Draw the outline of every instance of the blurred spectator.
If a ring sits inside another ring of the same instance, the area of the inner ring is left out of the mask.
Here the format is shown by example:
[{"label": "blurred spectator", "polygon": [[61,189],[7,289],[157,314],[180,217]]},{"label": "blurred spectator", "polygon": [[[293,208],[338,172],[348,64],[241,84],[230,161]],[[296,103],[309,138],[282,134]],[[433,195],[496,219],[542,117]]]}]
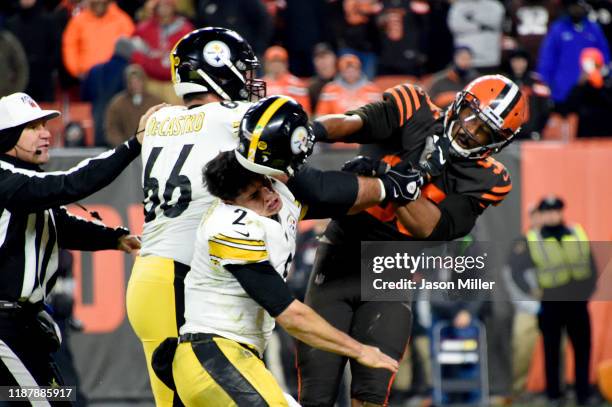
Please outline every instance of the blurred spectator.
[{"label": "blurred spectator", "polygon": [[548,31],[549,26],[558,14],[558,0],[511,0],[509,11],[511,20],[511,36],[516,38],[518,47],[526,50],[530,56],[529,61],[536,61],[538,57],[540,46],[544,38]]},{"label": "blurred spectator", "polygon": [[287,52],[283,47],[277,46],[272,46],[265,51],[264,58],[264,69],[265,75],[263,78],[266,82],[267,95],[285,95],[294,98],[297,102],[301,104],[305,111],[310,114],[311,110],[310,105],[310,101],[308,95],[308,91],[304,83],[298,78],[290,73],[288,69],[288,56]]},{"label": "blurred spectator", "polygon": [[289,54],[289,70],[298,77],[311,77],[314,72],[312,56],[315,45],[321,42],[332,43],[336,41],[333,36],[332,23],[329,14],[330,7],[325,0],[289,0],[281,2],[274,2],[277,8],[276,23],[276,30],[273,42],[283,45]]},{"label": "blurred spectator", "polygon": [[[523,236],[514,242],[512,250],[508,257],[508,265],[504,270],[504,274],[511,299],[514,305],[515,313],[513,324],[512,339],[513,390],[514,394],[520,395],[525,392],[528,375],[535,347],[539,334],[537,316],[540,306],[538,295],[538,286],[536,276],[536,272],[534,268],[525,269],[515,261],[521,258],[527,250],[527,237]],[[541,225],[541,214],[535,206],[529,210],[529,230],[539,233]]]},{"label": "blurred spectator", "polygon": [[[435,335],[438,330],[441,339],[478,339],[481,324],[488,311],[487,302],[490,298],[486,290],[476,291],[465,290],[452,293],[441,290],[425,290],[430,295],[431,311],[431,325],[430,336],[432,347],[432,356],[437,359],[440,349],[436,348]],[[467,405],[475,405],[482,395],[480,390],[472,390],[446,389],[442,386],[441,397],[434,395],[434,401],[437,405],[455,403],[467,403]],[[474,381],[478,381],[479,369],[477,364],[470,363],[462,364],[446,364],[441,366],[441,376],[457,380],[462,379]],[[484,248],[469,234],[452,244],[445,254],[453,256],[477,256],[482,254]],[[451,269],[438,269],[434,275],[434,280],[441,282],[452,282],[456,284],[461,280],[484,277],[486,273],[475,268],[464,274]],[[424,278],[431,279],[428,274]]]},{"label": "blurred spectator", "polygon": [[610,60],[609,47],[601,29],[597,23],[589,21],[587,17],[587,4],[582,0],[563,0],[568,15],[561,17],[553,23],[541,46],[537,70],[550,88],[553,101],[557,105],[565,102],[570,91],[578,81],[580,76],[580,69],[579,58],[583,49],[591,47],[599,49],[604,56],[604,63],[608,64]]},{"label": "blurred spectator", "polygon": [[335,53],[328,44],[320,43],[315,46],[313,57],[316,75],[310,80],[308,88],[311,110],[315,111],[322,89],[325,85],[333,80],[337,72],[337,59]]},{"label": "blurred spectator", "polygon": [[448,17],[448,25],[454,38],[455,47],[469,47],[473,53],[473,66],[483,73],[488,73],[496,70],[501,63],[502,27],[505,11],[503,4],[496,0],[456,0],[451,5]]},{"label": "blurred spectator", "polygon": [[376,75],[377,59],[376,50],[379,50],[379,30],[376,21],[376,16],[382,11],[383,7],[382,2],[378,0],[343,0],[331,3],[335,6],[333,17],[335,19],[334,24],[338,45],[339,55],[350,54],[358,56],[361,61],[363,67],[363,71],[371,81]]},{"label": "blurred spectator", "polygon": [[8,95],[17,92],[21,92],[25,89],[28,79],[28,64],[24,50],[19,41],[11,32],[0,28],[0,79],[0,97]]},{"label": "blurred spectator", "polygon": [[612,124],[609,117],[612,110],[612,78],[609,65],[605,65],[603,55],[597,48],[587,48],[582,51],[580,59],[581,63],[581,75],[579,81],[570,92],[566,101],[559,109],[562,114],[578,113],[578,124],[577,137],[585,137],[612,136]]},{"label": "blurred spectator", "polygon": [[154,11],[152,16],[138,25],[134,34],[136,48],[131,61],[142,66],[149,79],[147,87],[150,92],[156,95],[161,99],[174,104],[180,104],[180,101],[176,95],[171,80],[169,54],[176,43],[185,35],[193,30],[192,24],[185,18],[176,14],[176,0],[149,0],[146,5]]},{"label": "blurred spectator", "polygon": [[89,0],[88,7],[70,19],[63,35],[62,52],[65,65],[71,75],[78,78],[83,78],[94,65],[107,62],[113,54],[113,48],[118,38],[122,36],[131,36],[134,30],[134,25],[129,16],[110,0]]},{"label": "blurred spectator", "polygon": [[82,124],[79,122],[70,121],[65,127],[63,133],[64,147],[68,148],[81,147],[85,147],[86,143],[86,135],[85,130]]},{"label": "blurred spectator", "polygon": [[112,57],[108,62],[96,65],[89,72],[82,83],[81,90],[81,99],[92,103],[92,116],[94,121],[95,135],[95,146],[106,146],[106,139],[104,135],[104,115],[108,104],[113,97],[125,88],[124,75],[124,70],[128,66],[133,50],[133,45],[131,40],[126,38],[120,38],[115,45],[115,50]]},{"label": "blurred spectator", "polygon": [[381,91],[371,82],[367,78],[363,73],[361,69],[361,63],[358,57],[349,53],[340,57],[338,61],[338,65],[339,73],[335,80],[329,83],[323,87],[319,101],[317,105],[316,116],[328,114],[342,113],[368,103],[377,101],[382,99]]},{"label": "blurred spectator", "polygon": [[215,26],[222,27],[236,31],[250,44],[257,55],[262,55],[268,45],[269,40],[272,34],[272,20],[261,0],[195,0],[196,4],[196,22],[198,27],[211,26]]},{"label": "blurred spectator", "polygon": [[[515,279],[526,278],[528,273],[521,274],[516,272],[534,269],[541,303],[538,320],[544,343],[546,382],[546,393],[552,405],[561,405],[562,401],[560,378],[561,334],[566,330],[574,348],[575,370],[575,385],[577,405],[586,405],[589,401],[589,378],[591,343],[591,328],[588,307],[588,299],[594,291],[597,277],[597,273],[588,238],[581,225],[568,226],[565,222],[563,214],[564,202],[557,197],[552,196],[542,200],[538,206],[542,224],[540,230],[530,230],[526,237],[526,249],[519,253],[513,253],[513,275]],[[524,286],[529,287],[529,283],[525,281]]]},{"label": "blurred spectator", "polygon": [[472,67],[472,53],[470,49],[466,47],[460,47],[455,50],[453,60],[453,64],[447,69],[434,75],[428,92],[434,104],[443,109],[449,106],[454,100],[458,92],[464,89],[466,85],[479,75]]},{"label": "blurred spectator", "polygon": [[410,75],[419,76],[424,73],[424,67],[427,57],[427,34],[429,26],[429,17],[430,7],[427,2],[419,0],[385,0],[383,11],[378,20],[381,27],[380,56],[378,62],[378,75]]},{"label": "blurred spectator", "polygon": [[49,102],[55,100],[55,75],[59,66],[60,58],[60,30],[54,18],[44,10],[41,0],[19,0],[20,8],[19,12],[7,20],[6,26],[19,40],[23,46],[29,67],[29,77],[25,91],[36,100],[43,102]]},{"label": "blurred spectator", "polygon": [[136,131],[140,117],[152,106],[162,103],[162,99],[155,95],[150,94],[145,90],[146,74],[141,66],[135,64],[131,64],[125,70],[125,77],[126,89],[118,94],[112,99],[107,108],[104,120],[104,125],[107,144],[111,146],[116,146],[122,143],[131,137]]},{"label": "blurred spectator", "polygon": [[525,121],[515,138],[520,139],[527,139],[540,140],[542,131],[546,125],[552,105],[550,97],[550,89],[541,79],[539,75],[531,70],[530,60],[530,56],[527,51],[520,49],[510,51],[508,58],[507,66],[505,69],[507,77],[514,81],[520,88],[523,95],[528,100],[528,107],[525,117]]}]

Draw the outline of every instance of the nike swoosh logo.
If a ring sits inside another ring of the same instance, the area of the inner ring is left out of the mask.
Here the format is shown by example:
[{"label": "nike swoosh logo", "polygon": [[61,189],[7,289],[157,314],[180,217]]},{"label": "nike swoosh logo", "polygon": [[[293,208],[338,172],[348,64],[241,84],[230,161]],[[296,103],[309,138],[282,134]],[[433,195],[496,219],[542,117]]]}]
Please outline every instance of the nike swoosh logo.
[{"label": "nike swoosh logo", "polygon": [[440,162],[443,166],[446,162],[446,158],[444,156],[442,148],[439,146],[438,145],[438,149],[440,152]]},{"label": "nike swoosh logo", "polygon": [[508,181],[509,177],[510,176],[506,173],[503,174],[503,179],[504,181]]},{"label": "nike swoosh logo", "polygon": [[246,234],[241,232],[236,231],[236,233],[237,233],[247,238],[250,237],[250,233],[248,231]]},{"label": "nike swoosh logo", "polygon": [[399,197],[399,195],[396,190],[393,191],[394,197],[395,198]]}]

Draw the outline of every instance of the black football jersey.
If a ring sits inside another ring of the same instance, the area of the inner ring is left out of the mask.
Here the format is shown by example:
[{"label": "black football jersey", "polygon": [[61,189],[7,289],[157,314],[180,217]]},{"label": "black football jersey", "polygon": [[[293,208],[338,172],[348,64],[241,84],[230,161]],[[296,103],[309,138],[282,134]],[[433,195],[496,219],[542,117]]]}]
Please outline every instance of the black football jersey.
[{"label": "black football jersey", "polygon": [[[444,113],[430,101],[429,96],[417,85],[403,84],[384,91],[383,101],[369,104],[346,114],[356,114],[362,118],[364,125],[359,132],[351,136],[351,141],[362,143],[361,154],[383,160],[393,165],[405,160],[417,164],[428,135],[441,134],[443,130]],[[499,205],[510,191],[512,187],[509,173],[502,164],[491,157],[480,160],[471,160],[449,156],[449,162],[441,175],[422,188],[422,194],[441,208],[453,204],[453,196],[469,197],[471,214],[464,214],[476,218],[490,205]],[[383,207],[376,206],[356,215],[349,215],[333,219],[325,233],[326,237],[335,244],[364,241],[397,240],[413,240],[411,233],[395,218],[395,205],[389,204]],[[458,235],[437,236],[437,240],[450,240],[465,235],[465,230]]]}]

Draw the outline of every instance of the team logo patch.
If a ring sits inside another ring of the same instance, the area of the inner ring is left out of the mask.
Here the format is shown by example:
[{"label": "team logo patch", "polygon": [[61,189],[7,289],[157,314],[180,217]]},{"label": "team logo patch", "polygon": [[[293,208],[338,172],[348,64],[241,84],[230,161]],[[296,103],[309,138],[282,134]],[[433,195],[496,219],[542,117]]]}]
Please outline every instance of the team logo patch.
[{"label": "team logo patch", "polygon": [[258,148],[261,150],[266,150],[268,147],[267,143],[264,141],[259,141],[258,144]]},{"label": "team logo patch", "polygon": [[292,134],[290,140],[290,147],[293,154],[300,154],[301,152],[308,153],[308,133],[305,127],[301,126],[295,129]]},{"label": "team logo patch", "polygon": [[296,233],[297,222],[296,218],[292,215],[288,215],[287,220],[287,226],[292,235],[295,235]]},{"label": "team logo patch", "polygon": [[225,65],[225,62],[230,60],[231,54],[229,47],[225,43],[220,41],[214,40],[207,43],[203,50],[203,56],[206,62],[212,66],[217,67],[221,67]]}]

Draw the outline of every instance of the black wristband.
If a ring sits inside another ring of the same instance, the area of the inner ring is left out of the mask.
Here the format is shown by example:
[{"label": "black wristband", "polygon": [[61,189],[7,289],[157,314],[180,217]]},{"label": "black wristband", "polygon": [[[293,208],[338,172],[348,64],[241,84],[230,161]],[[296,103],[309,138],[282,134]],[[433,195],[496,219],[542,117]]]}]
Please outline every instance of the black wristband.
[{"label": "black wristband", "polygon": [[312,126],[315,139],[315,142],[329,142],[329,135],[324,125],[318,121],[317,122],[316,120],[312,122]]}]

